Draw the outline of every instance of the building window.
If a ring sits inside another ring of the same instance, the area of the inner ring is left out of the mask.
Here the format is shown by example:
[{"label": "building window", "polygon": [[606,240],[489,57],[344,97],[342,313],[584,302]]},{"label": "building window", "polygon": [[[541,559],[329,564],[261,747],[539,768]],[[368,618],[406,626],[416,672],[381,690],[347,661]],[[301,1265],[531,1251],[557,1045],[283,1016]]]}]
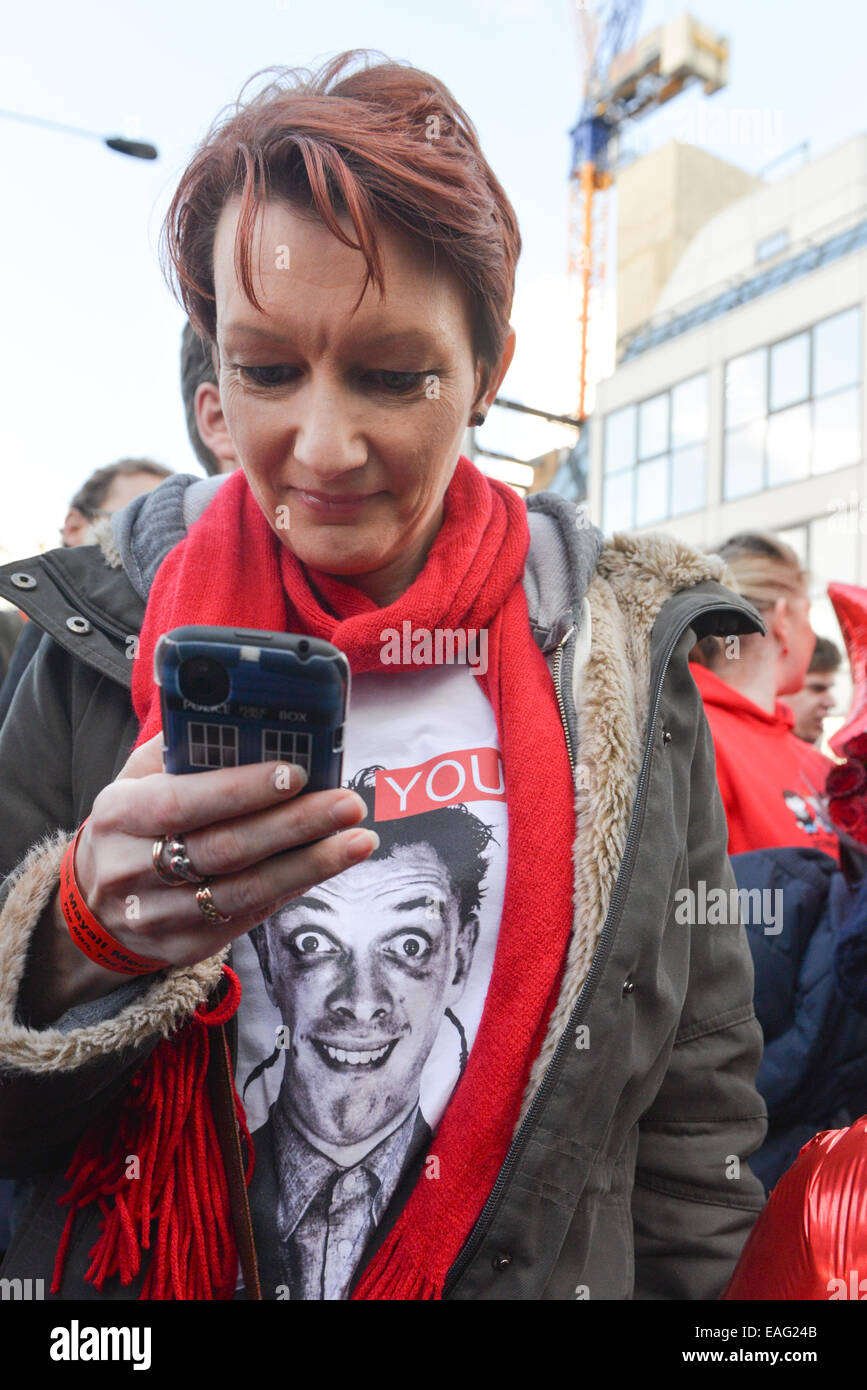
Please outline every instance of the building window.
[{"label": "building window", "polygon": [[855,463],[861,458],[860,404],[861,350],[861,313],[857,307],[834,316],[788,338],[733,359],[726,363],[724,500],[729,500]]},{"label": "building window", "polygon": [[191,765],[204,768],[217,768],[227,766],[236,766],[238,762],[238,734],[237,727],[232,725],[189,722],[188,730],[189,761]]},{"label": "building window", "polygon": [[706,450],[708,427],[708,374],[701,374],[682,382],[668,390],[606,415],[604,429],[603,528],[609,532],[654,524],[705,506]]},{"label": "building window", "polygon": [[764,238],[756,247],[756,260],[760,262],[778,255],[787,250],[789,246],[789,234],[787,230],[782,230]]},{"label": "building window", "polygon": [[277,761],[294,763],[302,767],[309,775],[311,771],[312,753],[312,735],[305,732],[286,729],[274,730],[266,729],[262,731],[262,761]]}]

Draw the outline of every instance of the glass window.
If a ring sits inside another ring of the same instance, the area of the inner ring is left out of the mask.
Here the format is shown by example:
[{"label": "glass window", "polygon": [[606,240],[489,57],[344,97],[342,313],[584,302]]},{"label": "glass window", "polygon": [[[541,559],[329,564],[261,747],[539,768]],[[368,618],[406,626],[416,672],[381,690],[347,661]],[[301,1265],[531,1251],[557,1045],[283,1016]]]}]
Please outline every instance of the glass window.
[{"label": "glass window", "polygon": [[[604,420],[603,528],[609,531],[649,525],[704,506],[706,485],[706,445],[709,413],[707,373],[700,373],[650,398],[610,413]],[[569,495],[560,470],[554,478],[553,488]],[[670,450],[668,437],[673,433],[678,445]]]},{"label": "glass window", "polygon": [[668,485],[669,457],[665,455],[650,462],[639,465],[636,471],[636,525],[640,526],[663,520],[668,512]]},{"label": "glass window", "polygon": [[633,466],[635,459],[636,421],[636,407],[631,405],[605,416],[605,458],[604,467],[606,473],[614,473]]},{"label": "glass window", "polygon": [[674,516],[699,509],[705,505],[706,463],[706,450],[704,445],[695,445],[675,451],[672,455],[671,474],[671,499],[670,514]]},{"label": "glass window", "polygon": [[810,406],[804,403],[771,416],[768,421],[767,432],[767,486],[772,487],[809,476],[811,437]]},{"label": "glass window", "polygon": [[764,485],[764,449],[766,420],[758,420],[747,426],[729,433],[726,440],[724,497],[729,500],[761,490]]},{"label": "glass window", "polygon": [[573,475],[568,459],[558,469],[550,485],[551,490],[572,500],[578,500],[579,490]]},{"label": "glass window", "polygon": [[860,377],[860,310],[856,308],[839,314],[816,325],[814,331],[814,394],[820,396],[846,386],[857,384]]},{"label": "glass window", "polygon": [[809,392],[809,333],[802,333],[771,346],[770,352],[769,409],[774,411],[807,399]]},{"label": "glass window", "polygon": [[856,462],[860,459],[860,390],[855,387],[815,401],[813,408],[814,441],[813,468],[814,473],[822,473]]},{"label": "glass window", "polygon": [[756,260],[760,261],[771,258],[785,251],[789,245],[789,235],[787,230],[783,230],[766,237],[758,243],[756,250]]},{"label": "glass window", "polygon": [[638,456],[642,459],[648,459],[667,451],[670,394],[666,392],[643,402],[639,409],[639,443]]},{"label": "glass window", "polygon": [[708,381],[707,374],[702,374],[681,383],[671,391],[671,438],[672,448],[705,440],[708,432]]},{"label": "glass window", "polygon": [[858,571],[857,558],[859,535],[858,514],[850,514],[854,524],[849,524],[847,514],[833,513],[813,520],[809,525],[810,543],[808,562],[811,573],[811,590],[822,592],[829,580],[852,583],[857,582]]},{"label": "glass window", "polygon": [[737,427],[765,414],[766,408],[766,348],[761,348],[742,356],[731,360],[726,367],[726,423],[729,428]]},{"label": "glass window", "polygon": [[625,473],[616,474],[605,479],[603,502],[603,527],[606,532],[628,529],[633,525],[633,504],[634,472],[631,470]]},{"label": "glass window", "polygon": [[792,547],[795,551],[802,567],[807,567],[808,561],[808,528],[807,524],[779,530],[775,534],[785,543]]}]

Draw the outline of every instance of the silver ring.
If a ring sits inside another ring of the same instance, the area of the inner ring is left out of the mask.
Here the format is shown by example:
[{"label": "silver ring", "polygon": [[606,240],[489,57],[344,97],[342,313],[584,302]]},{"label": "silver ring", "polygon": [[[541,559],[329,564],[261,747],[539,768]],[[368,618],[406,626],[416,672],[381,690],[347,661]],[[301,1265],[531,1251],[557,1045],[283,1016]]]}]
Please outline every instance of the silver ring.
[{"label": "silver ring", "polygon": [[206,882],[203,886],[198,889],[195,895],[200,912],[212,923],[225,923],[230,921],[232,917],[221,914],[215,904],[212,897],[210,883]]},{"label": "silver ring", "polygon": [[[206,876],[200,875],[194,870],[188,856],[183,835],[164,835],[154,842],[153,851],[153,866],[159,878],[168,885],[177,886],[186,883],[202,884],[207,882]],[[169,858],[168,866],[164,862],[164,856],[167,849]]]}]

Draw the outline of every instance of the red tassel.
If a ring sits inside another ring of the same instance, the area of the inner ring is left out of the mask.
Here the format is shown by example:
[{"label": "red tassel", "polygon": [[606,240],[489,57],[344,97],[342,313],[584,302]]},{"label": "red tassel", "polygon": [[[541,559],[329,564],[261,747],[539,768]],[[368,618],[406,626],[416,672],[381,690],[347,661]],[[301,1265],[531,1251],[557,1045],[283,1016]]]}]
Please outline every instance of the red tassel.
[{"label": "red tassel", "polygon": [[[224,997],[211,1011],[201,1005],[187,1024],[172,1037],[161,1042],[131,1082],[120,1111],[110,1110],[83,1136],[65,1176],[71,1185],[58,1204],[70,1206],[55,1260],[51,1294],[59,1293],[76,1213],[96,1201],[101,1209],[100,1235],[90,1252],[91,1262],[84,1279],[101,1291],[107,1279],[117,1276],[123,1286],[129,1285],[141,1271],[142,1251],[152,1251],[140,1298],[144,1300],[229,1300],[234,1294],[237,1260],[228,1189],[206,1081],[210,1047],[210,1030],[231,1018],[240,1004],[241,986],[233,970],[222,967],[229,986]],[[242,1105],[233,1084],[236,1111],[248,1155],[247,1185],[252,1177],[254,1155]],[[139,1161],[139,1177],[126,1176],[127,1160],[134,1155]]]},{"label": "red tassel", "polygon": [[370,1264],[361,1277],[352,1295],[354,1300],[397,1301],[417,1301],[438,1300],[442,1298],[443,1281],[431,1276],[424,1266],[424,1262],[413,1256],[400,1230],[394,1229],[380,1247],[379,1258]]}]

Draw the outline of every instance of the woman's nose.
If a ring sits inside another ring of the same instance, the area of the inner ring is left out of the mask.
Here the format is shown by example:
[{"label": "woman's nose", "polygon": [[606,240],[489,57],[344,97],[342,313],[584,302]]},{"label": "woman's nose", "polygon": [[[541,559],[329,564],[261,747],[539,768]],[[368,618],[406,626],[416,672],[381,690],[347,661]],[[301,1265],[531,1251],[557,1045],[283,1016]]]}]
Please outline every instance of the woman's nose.
[{"label": "woman's nose", "polygon": [[357,414],[339,391],[312,387],[293,403],[296,411],[293,457],[306,475],[301,481],[308,484],[314,481],[328,482],[351,470],[363,466],[367,460],[367,449],[358,426]]}]

